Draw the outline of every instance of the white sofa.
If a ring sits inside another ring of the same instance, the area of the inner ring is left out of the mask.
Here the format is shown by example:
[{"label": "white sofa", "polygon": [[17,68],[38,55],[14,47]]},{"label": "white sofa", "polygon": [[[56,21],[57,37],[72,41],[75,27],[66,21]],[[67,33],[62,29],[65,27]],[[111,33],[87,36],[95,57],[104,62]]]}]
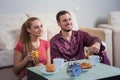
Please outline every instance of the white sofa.
[{"label": "white sofa", "polygon": [[120,61],[119,63],[120,59],[120,47],[119,43],[120,39],[120,11],[113,11],[115,12],[111,12],[108,16],[108,24],[101,24],[97,26],[100,28],[102,28],[112,30],[112,39],[113,53],[113,62],[114,64],[113,65],[120,68]]},{"label": "white sofa", "polygon": [[[56,16],[56,13],[31,13],[27,14],[0,14],[0,80],[17,80],[17,76],[15,74],[13,70],[13,49],[15,45],[17,40],[18,40],[18,37],[20,32],[21,26],[29,16],[30,17],[34,16],[40,18],[41,22],[42,21],[44,28],[44,30],[42,38],[46,40],[50,40],[52,36],[53,36],[57,33],[58,33],[60,29],[58,25],[57,24],[55,16]],[[87,28],[83,27],[83,29],[81,26],[80,30],[81,29],[90,33],[93,33],[90,35],[98,36],[99,38],[107,43],[110,42],[111,44],[111,40],[108,39],[111,39],[111,32],[110,30],[95,28]],[[74,30],[78,30],[79,29],[77,22],[77,20],[74,14],[75,13],[72,13],[74,25]],[[107,57],[109,57],[111,64],[112,62],[112,54],[111,54]],[[109,49],[111,51],[109,47],[108,49],[107,49],[109,53]],[[93,35],[97,33],[98,33],[97,35]],[[106,45],[109,46],[109,44]]]}]

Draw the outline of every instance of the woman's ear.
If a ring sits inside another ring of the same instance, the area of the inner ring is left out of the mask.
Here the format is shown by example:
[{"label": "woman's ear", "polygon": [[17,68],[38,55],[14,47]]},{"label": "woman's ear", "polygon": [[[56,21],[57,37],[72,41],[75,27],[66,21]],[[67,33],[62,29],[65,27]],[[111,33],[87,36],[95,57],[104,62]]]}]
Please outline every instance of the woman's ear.
[{"label": "woman's ear", "polygon": [[31,30],[28,28],[27,27],[27,32],[31,33]]}]

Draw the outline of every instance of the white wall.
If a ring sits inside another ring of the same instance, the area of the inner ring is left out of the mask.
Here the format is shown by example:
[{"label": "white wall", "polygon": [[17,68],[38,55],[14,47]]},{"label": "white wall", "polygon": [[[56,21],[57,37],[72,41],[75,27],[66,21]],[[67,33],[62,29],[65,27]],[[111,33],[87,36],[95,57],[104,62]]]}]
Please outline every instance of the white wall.
[{"label": "white wall", "polygon": [[[84,26],[88,26],[93,27],[97,25],[98,24],[103,23],[107,23],[107,17],[108,13],[110,13],[112,11],[120,10],[120,0],[0,0],[0,14],[11,13],[25,13],[34,12],[32,13],[38,12],[36,13],[41,12],[57,12],[64,9],[65,10],[73,11],[77,12],[76,13],[77,17],[79,24],[79,25]],[[75,8],[78,8],[78,11],[76,11],[75,10]]]}]

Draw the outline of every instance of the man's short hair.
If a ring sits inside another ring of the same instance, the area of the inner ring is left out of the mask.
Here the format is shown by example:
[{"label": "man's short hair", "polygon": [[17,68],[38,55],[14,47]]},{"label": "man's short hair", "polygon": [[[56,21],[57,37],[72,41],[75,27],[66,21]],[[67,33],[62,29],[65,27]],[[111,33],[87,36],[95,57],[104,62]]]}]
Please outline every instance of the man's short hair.
[{"label": "man's short hair", "polygon": [[71,15],[68,11],[62,10],[63,11],[59,11],[56,16],[57,23],[58,22],[60,22],[60,16],[66,14],[67,13]]}]

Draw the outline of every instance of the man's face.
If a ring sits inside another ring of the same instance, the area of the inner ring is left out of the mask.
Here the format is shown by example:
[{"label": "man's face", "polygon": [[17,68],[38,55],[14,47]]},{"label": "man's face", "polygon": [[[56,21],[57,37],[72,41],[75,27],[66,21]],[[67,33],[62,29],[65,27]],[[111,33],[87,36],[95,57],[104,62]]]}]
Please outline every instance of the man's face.
[{"label": "man's face", "polygon": [[58,22],[58,24],[61,28],[62,30],[67,32],[71,31],[73,26],[72,19],[70,14],[66,13],[66,14],[60,16],[60,22]]}]

